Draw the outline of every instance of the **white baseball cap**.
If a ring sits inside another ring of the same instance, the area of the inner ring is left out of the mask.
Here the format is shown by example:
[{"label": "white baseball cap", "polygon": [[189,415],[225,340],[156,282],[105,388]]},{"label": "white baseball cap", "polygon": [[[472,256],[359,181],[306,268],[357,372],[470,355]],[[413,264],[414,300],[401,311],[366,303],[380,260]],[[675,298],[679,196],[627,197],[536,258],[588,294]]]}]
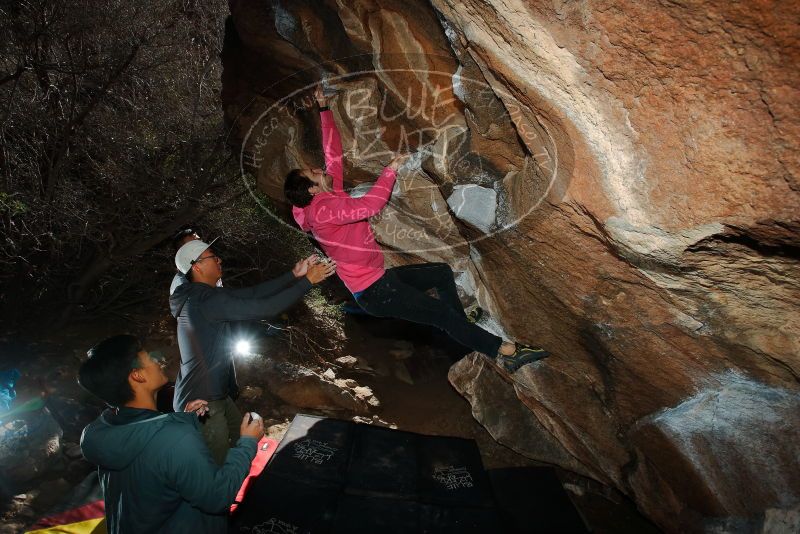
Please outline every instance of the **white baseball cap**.
[{"label": "white baseball cap", "polygon": [[180,247],[175,256],[175,262],[176,266],[181,273],[187,274],[195,262],[199,259],[203,252],[213,245],[219,238],[216,238],[209,243],[199,240],[193,240],[186,243]]}]

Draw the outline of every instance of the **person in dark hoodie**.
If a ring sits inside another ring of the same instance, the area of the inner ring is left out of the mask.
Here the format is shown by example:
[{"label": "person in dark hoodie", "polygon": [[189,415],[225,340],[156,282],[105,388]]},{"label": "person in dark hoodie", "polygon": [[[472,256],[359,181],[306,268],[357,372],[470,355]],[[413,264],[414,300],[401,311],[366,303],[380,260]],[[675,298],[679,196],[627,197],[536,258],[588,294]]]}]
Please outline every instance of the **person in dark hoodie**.
[{"label": "person in dark hoodie", "polygon": [[213,460],[199,430],[198,415],[207,408],[204,399],[187,403],[187,412],[163,414],[156,410],[156,393],[167,381],[162,362],[145,352],[136,336],[119,335],[104,340],[88,351],[89,359],[81,365],[78,375],[79,384],[111,407],[85,428],[81,437],[81,449],[86,459],[97,465],[105,503],[107,530],[110,534],[141,533],[225,533],[228,528],[227,513],[250,468],[259,441],[264,434],[263,421],[257,414],[248,414],[241,420],[239,441],[228,451],[224,464],[220,466]]},{"label": "person in dark hoodie", "polygon": [[208,401],[208,415],[201,420],[201,430],[215,460],[222,465],[228,448],[238,437],[240,413],[233,400],[237,395],[238,388],[232,354],[237,340],[232,327],[233,322],[267,319],[277,316],[300,299],[314,285],[335,273],[335,264],[318,262],[314,256],[298,263],[294,269],[277,278],[252,287],[237,289],[216,286],[222,275],[222,261],[211,248],[211,243],[191,239],[179,249],[175,257],[177,269],[186,275],[190,283],[179,285],[170,297],[171,312],[176,319],[181,362],[176,381],[173,405],[176,412],[183,411],[190,399],[204,399]]}]

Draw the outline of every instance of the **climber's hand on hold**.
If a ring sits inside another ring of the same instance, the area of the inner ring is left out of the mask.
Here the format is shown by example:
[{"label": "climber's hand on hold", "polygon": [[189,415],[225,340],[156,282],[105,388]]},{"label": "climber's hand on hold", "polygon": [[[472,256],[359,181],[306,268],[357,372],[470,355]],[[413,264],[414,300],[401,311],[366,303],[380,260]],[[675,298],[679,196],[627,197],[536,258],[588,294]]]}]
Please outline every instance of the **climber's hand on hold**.
[{"label": "climber's hand on hold", "polygon": [[320,107],[328,107],[328,97],[324,93],[322,84],[318,84],[315,89],[314,93],[314,97]]},{"label": "climber's hand on hold", "polygon": [[395,171],[397,171],[401,166],[407,162],[411,155],[406,153],[404,154],[396,154],[387,166],[389,168]]}]

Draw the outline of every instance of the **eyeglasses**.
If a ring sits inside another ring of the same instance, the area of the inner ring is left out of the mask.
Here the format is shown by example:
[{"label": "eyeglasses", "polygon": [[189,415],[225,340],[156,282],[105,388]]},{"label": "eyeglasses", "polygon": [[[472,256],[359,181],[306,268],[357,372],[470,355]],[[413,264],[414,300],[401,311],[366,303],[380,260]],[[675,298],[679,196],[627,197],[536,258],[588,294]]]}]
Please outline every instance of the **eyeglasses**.
[{"label": "eyeglasses", "polygon": [[219,260],[220,259],[219,256],[214,255],[210,255],[205,257],[196,259],[191,262],[191,265],[193,265],[207,259],[215,258]]}]

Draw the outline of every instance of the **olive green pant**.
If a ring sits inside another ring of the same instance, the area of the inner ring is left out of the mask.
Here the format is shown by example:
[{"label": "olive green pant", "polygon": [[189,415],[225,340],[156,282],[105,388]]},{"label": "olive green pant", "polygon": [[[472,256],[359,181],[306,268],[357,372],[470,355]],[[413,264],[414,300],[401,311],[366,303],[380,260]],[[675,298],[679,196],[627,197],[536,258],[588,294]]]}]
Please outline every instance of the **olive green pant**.
[{"label": "olive green pant", "polygon": [[242,416],[231,397],[209,402],[207,415],[201,419],[201,432],[215,462],[221,466],[224,462],[229,448],[237,442],[240,436],[240,428],[242,420]]}]

